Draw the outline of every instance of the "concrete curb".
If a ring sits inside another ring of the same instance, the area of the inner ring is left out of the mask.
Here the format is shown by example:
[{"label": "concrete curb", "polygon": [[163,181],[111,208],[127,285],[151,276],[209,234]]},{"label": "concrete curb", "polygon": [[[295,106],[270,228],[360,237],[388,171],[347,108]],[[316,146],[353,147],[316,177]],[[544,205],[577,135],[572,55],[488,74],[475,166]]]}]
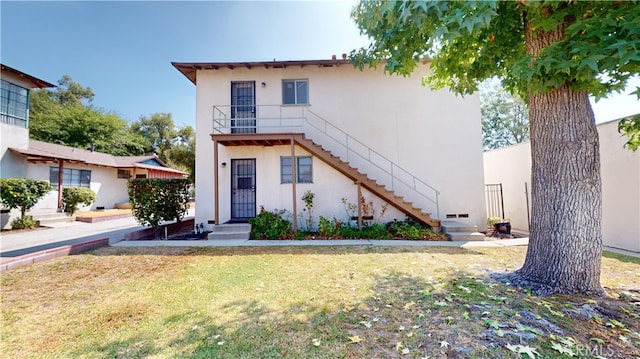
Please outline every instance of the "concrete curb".
[{"label": "concrete curb", "polygon": [[398,240],[255,240],[233,239],[209,240],[171,240],[167,241],[159,240],[137,241],[122,241],[112,244],[113,247],[158,247],[162,246],[169,247],[261,247],[294,246],[392,246],[419,247],[460,247],[464,248],[475,247],[498,247],[521,246],[528,245],[528,238],[516,238],[518,239],[489,241],[420,241]]},{"label": "concrete curb", "polygon": [[16,257],[8,257],[0,258],[0,272],[2,272],[19,267],[27,265],[41,262],[55,258],[70,255],[78,254],[87,251],[106,246],[108,245],[109,238],[102,238],[63,246],[55,248],[31,253]]}]

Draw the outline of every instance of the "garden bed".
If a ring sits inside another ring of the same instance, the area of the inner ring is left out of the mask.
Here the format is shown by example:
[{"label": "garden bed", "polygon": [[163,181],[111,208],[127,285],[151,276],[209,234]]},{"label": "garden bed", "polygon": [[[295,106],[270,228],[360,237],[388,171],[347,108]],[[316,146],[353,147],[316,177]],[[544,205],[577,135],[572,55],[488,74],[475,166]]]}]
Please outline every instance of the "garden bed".
[{"label": "garden bed", "polygon": [[149,228],[125,234],[125,240],[131,241],[138,240],[155,240],[159,239],[174,240],[198,240],[207,239],[207,235],[209,232],[202,231],[198,233],[194,233],[193,229],[194,227],[194,219],[189,219],[176,223],[172,223],[161,227],[157,234],[154,228]]}]

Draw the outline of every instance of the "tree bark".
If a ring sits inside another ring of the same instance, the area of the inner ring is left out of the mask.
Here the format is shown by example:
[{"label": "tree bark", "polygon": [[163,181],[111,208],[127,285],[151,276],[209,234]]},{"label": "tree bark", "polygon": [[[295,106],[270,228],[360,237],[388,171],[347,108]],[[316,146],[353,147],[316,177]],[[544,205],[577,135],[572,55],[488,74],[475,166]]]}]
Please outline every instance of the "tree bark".
[{"label": "tree bark", "polygon": [[[599,143],[594,117],[589,101],[587,92],[572,90],[569,82],[560,87],[546,93],[529,93],[531,151],[532,161],[532,212],[529,247],[523,267],[516,272],[514,278],[531,285],[544,294],[559,293],[580,293],[590,295],[600,295],[604,293],[600,283],[600,269],[602,249],[601,218],[601,189]],[[527,52],[535,58],[543,47],[564,37],[564,24],[555,31],[541,32],[526,31]]]}]

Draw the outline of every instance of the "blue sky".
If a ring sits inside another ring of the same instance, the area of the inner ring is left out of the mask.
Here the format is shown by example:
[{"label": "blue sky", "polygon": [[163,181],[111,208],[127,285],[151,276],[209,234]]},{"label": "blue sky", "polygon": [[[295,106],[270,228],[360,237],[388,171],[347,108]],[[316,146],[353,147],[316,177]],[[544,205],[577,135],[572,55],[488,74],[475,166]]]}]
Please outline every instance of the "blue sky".
[{"label": "blue sky", "polygon": [[[1,24],[0,59],[2,63],[52,83],[66,74],[84,86],[91,87],[95,94],[94,104],[106,110],[113,110],[129,121],[156,112],[171,112],[176,125],[195,125],[195,86],[170,65],[170,61],[189,62],[250,61],[327,59],[333,54],[340,55],[367,44],[350,18],[353,1],[311,2],[277,2],[273,1],[247,2],[93,2],[15,2],[1,1],[0,6]],[[619,95],[610,100],[601,100],[594,108],[598,123],[640,112],[640,104],[633,95]],[[633,83],[640,87],[640,80]]]}]

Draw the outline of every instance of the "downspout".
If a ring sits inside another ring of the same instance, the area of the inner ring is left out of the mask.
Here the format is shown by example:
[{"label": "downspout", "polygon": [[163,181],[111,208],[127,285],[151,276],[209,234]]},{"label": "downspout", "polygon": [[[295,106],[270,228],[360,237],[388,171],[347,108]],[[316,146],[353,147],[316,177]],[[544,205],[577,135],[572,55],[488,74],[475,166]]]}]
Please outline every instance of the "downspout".
[{"label": "downspout", "polygon": [[296,188],[296,174],[297,170],[296,168],[295,149],[295,145],[294,136],[292,135],[290,140],[291,146],[291,154],[292,176],[292,190],[293,212],[293,230],[296,234],[298,230],[297,221],[297,211]]},{"label": "downspout", "polygon": [[63,179],[64,161],[60,159],[58,161],[59,174],[58,172],[58,195],[57,208],[58,212],[62,212],[62,205]]}]

